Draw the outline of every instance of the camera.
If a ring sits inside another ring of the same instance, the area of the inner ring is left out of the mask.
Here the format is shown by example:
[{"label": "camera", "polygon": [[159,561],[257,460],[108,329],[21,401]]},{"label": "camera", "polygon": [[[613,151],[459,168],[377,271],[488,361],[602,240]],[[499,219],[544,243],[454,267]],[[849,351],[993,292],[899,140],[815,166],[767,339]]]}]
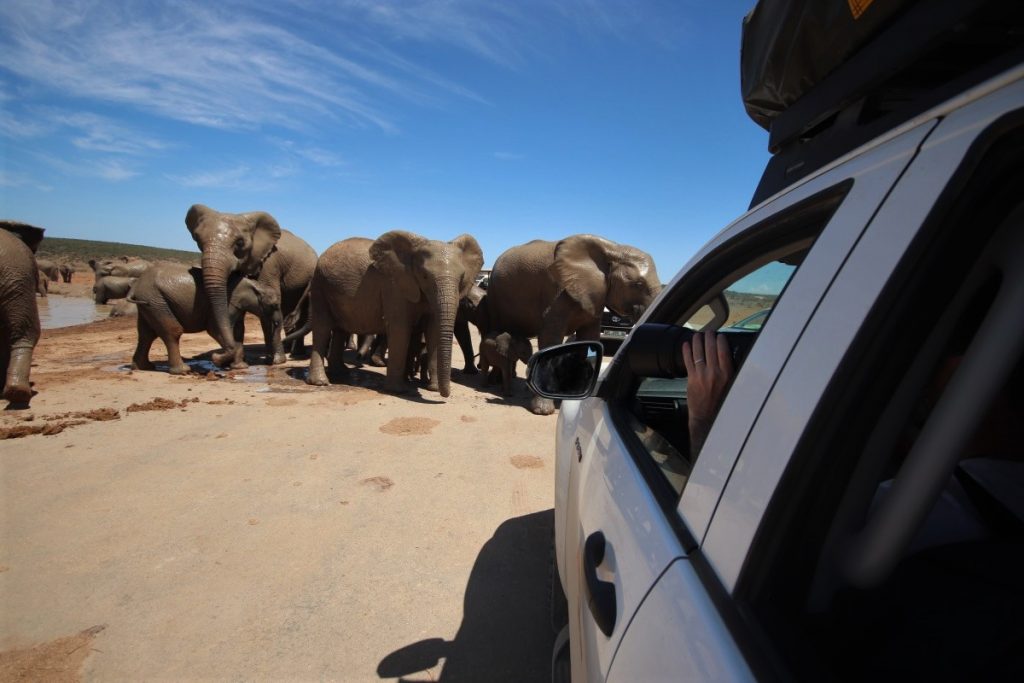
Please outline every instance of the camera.
[{"label": "camera", "polygon": [[[634,375],[648,377],[674,378],[686,376],[687,372],[682,357],[682,344],[701,332],[684,327],[669,324],[645,323],[632,328],[626,360]],[[753,343],[757,334],[751,331],[724,329],[717,333],[727,338],[734,368],[738,369]],[[706,354],[715,351],[705,349]]]}]

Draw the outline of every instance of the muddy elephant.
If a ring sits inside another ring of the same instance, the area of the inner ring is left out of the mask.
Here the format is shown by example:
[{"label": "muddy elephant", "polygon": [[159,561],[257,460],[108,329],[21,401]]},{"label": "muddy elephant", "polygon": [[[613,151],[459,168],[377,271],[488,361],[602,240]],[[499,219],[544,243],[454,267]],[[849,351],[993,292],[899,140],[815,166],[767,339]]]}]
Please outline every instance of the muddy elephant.
[{"label": "muddy elephant", "polygon": [[[568,334],[575,334],[577,340],[598,340],[600,336],[600,320],[605,307],[636,320],[660,291],[661,285],[652,256],[643,251],[590,234],[578,234],[556,242],[537,240],[508,249],[495,261],[487,291],[486,308],[490,330],[511,333],[515,336],[537,337],[539,350],[560,343]],[[535,395],[529,409],[538,414],[551,414],[554,410],[554,403]]]},{"label": "muddy elephant", "polygon": [[74,269],[70,264],[64,263],[58,264],[59,275],[64,283],[70,283],[73,275]]},{"label": "muddy elephant", "polygon": [[[317,262],[316,252],[304,241],[289,231],[282,229],[274,218],[266,212],[254,212],[238,214],[222,213],[202,205],[194,205],[188,210],[185,220],[186,226],[202,252],[203,281],[216,325],[215,339],[225,350],[214,355],[214,362],[220,365],[230,364],[232,368],[244,367],[241,322],[235,330],[229,325],[228,314],[227,280],[233,272],[254,278],[277,295],[279,306],[273,313],[259,316],[272,365],[286,362],[285,350],[282,342],[280,321],[295,311],[312,276]],[[292,349],[293,358],[301,354],[302,343],[301,337]],[[307,321],[304,308],[298,315],[300,327]]]},{"label": "muddy elephant", "polygon": [[[153,266],[139,277],[132,289],[128,302],[138,306],[137,320],[138,340],[132,363],[133,369],[150,370],[154,367],[148,356],[153,341],[159,337],[168,351],[169,373],[174,374],[187,374],[191,369],[183,362],[180,352],[180,338],[183,333],[207,331],[213,336],[219,327],[204,289],[204,278],[201,269],[167,263]],[[281,307],[276,291],[254,280],[236,274],[229,277],[226,290],[228,298],[228,324],[232,326],[248,312],[261,316],[273,316]]]},{"label": "muddy elephant", "polygon": [[342,359],[343,343],[332,343],[332,338],[343,340],[350,334],[388,334],[388,352],[386,390],[396,392],[407,392],[406,367],[408,347],[417,324],[425,324],[429,371],[428,389],[437,391],[444,397],[449,396],[453,330],[459,300],[469,293],[476,275],[483,265],[483,254],[475,238],[465,233],[449,242],[434,240],[404,231],[390,231],[376,239],[352,238],[334,244],[319,258],[310,286],[311,317],[313,340],[307,383],[326,386],[325,358],[333,374],[346,371]]},{"label": "muddy elephant", "polygon": [[36,293],[40,298],[48,298],[49,279],[45,272],[37,268],[36,275]]},{"label": "muddy elephant", "polygon": [[122,299],[126,298],[132,285],[138,278],[115,276],[111,275],[99,277],[93,287],[94,302],[97,304],[105,304],[112,299]]},{"label": "muddy elephant", "polygon": [[129,260],[126,256],[116,259],[107,259],[99,260],[91,259],[87,262],[92,269],[97,280],[103,277],[109,276],[122,277],[138,277],[149,268],[152,264],[148,261],[140,259],[133,259]]},{"label": "muddy elephant", "polygon": [[497,333],[492,331],[482,339],[480,346],[480,368],[485,386],[500,380],[502,387],[502,395],[507,396],[512,396],[512,382],[516,375],[515,371],[517,362],[528,363],[533,351],[531,342],[527,337],[515,336],[508,332]]},{"label": "muddy elephant", "polygon": [[40,336],[40,324],[36,296],[38,270],[34,258],[34,253],[43,238],[44,229],[12,221],[0,221],[0,262],[0,369],[3,379],[3,398],[16,406],[27,405],[31,398],[30,370],[33,352]]},{"label": "muddy elephant", "polygon": [[137,315],[137,305],[125,299],[119,301],[113,305],[109,314],[109,317],[132,317]]},{"label": "muddy elephant", "polygon": [[49,281],[56,282],[59,280],[59,265],[54,261],[47,259],[36,259],[39,270],[45,274]]}]

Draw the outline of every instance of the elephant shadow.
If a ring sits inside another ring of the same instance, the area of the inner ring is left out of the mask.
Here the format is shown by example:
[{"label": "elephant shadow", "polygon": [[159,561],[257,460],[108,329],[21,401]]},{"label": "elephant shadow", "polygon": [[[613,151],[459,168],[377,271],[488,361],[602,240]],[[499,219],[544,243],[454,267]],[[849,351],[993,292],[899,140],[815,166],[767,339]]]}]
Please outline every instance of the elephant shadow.
[{"label": "elephant shadow", "polygon": [[[386,375],[381,371],[373,371],[365,369],[363,364],[358,361],[355,350],[346,350],[344,359],[347,367],[345,374],[327,374],[331,387],[353,386],[367,389],[404,399],[411,402],[425,404],[443,404],[444,400],[434,400],[424,397],[420,392],[421,387],[417,384],[412,384],[408,393],[395,394],[385,390]],[[308,366],[304,367],[290,367],[285,369],[285,374],[293,379],[304,383],[308,375]]]},{"label": "elephant shadow", "polygon": [[550,679],[550,658],[556,635],[551,628],[549,597],[553,524],[553,509],[506,520],[498,527],[479,553],[470,574],[464,598],[463,621],[451,642],[438,636],[415,642],[385,656],[378,664],[377,673],[381,679],[397,678],[402,681],[434,680],[428,670],[445,660],[438,681],[536,681]]},{"label": "elephant shadow", "polygon": [[532,396],[524,378],[520,377],[515,378],[512,383],[512,396],[502,396],[502,387],[500,382],[494,384],[484,385],[483,373],[473,374],[467,374],[457,370],[452,372],[451,377],[452,382],[481,393],[490,395],[484,400],[489,404],[496,405],[518,406],[528,410]]}]

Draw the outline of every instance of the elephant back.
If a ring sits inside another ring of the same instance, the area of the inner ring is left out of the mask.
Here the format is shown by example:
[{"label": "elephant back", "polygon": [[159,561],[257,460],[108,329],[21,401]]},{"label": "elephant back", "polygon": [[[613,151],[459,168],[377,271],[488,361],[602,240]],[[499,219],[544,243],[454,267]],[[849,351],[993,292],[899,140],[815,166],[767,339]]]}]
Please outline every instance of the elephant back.
[{"label": "elephant back", "polygon": [[555,242],[539,240],[509,248],[497,258],[492,269],[486,299],[486,308],[489,331],[507,331],[520,336],[531,337],[538,335],[542,325],[544,312],[557,294],[557,286],[549,271],[554,259]]}]

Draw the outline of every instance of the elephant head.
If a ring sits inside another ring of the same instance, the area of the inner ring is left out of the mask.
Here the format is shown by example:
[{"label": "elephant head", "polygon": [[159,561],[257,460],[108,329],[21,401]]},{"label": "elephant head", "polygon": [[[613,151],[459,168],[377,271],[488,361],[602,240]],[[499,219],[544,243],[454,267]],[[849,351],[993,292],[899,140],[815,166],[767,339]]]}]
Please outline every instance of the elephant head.
[{"label": "elephant head", "polygon": [[16,221],[4,220],[0,220],[0,228],[8,231],[14,234],[35,254],[44,236],[45,229],[22,223]]},{"label": "elephant head", "polygon": [[281,235],[281,228],[273,217],[264,212],[253,212],[238,214],[221,213],[202,205],[194,205],[188,210],[185,220],[186,226],[202,252],[203,284],[209,299],[219,337],[217,341],[227,352],[225,356],[234,355],[237,350],[229,320],[227,282],[229,276],[236,271],[248,276],[258,273],[262,264],[273,251]]},{"label": "elephant head", "polygon": [[272,315],[274,324],[278,326],[283,324],[280,308],[280,296],[277,292],[254,279],[236,276],[230,279],[229,286],[230,295],[229,300],[229,318],[233,321],[248,312],[258,316]]},{"label": "elephant head", "polygon": [[432,240],[404,231],[391,231],[380,236],[370,248],[370,256],[374,266],[391,280],[397,294],[412,303],[424,300],[431,314],[427,334],[430,348],[436,349],[438,392],[444,397],[449,396],[452,342],[455,319],[460,300],[472,292],[475,277],[483,266],[483,255],[480,246],[472,236],[464,234],[449,242]]},{"label": "elephant head", "polygon": [[619,314],[637,319],[660,291],[661,285],[653,259],[649,254],[631,246],[618,244],[594,235],[582,234],[564,239],[557,243],[550,271],[553,278],[587,313],[597,318],[601,316],[605,307]]}]

